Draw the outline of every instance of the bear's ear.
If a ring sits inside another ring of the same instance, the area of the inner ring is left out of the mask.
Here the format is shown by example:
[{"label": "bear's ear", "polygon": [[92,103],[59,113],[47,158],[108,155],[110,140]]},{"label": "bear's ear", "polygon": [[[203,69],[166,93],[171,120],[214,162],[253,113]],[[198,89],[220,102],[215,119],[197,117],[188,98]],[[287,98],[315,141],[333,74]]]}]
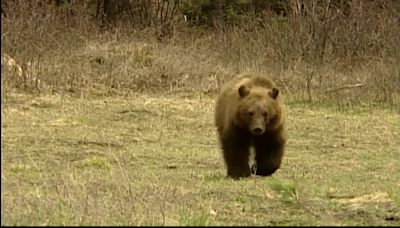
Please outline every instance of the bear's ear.
[{"label": "bear's ear", "polygon": [[276,99],[279,94],[279,90],[275,87],[274,87],[268,92],[271,98],[272,97],[274,99]]},{"label": "bear's ear", "polygon": [[240,97],[244,97],[248,95],[250,91],[248,87],[245,85],[241,85],[238,90]]}]

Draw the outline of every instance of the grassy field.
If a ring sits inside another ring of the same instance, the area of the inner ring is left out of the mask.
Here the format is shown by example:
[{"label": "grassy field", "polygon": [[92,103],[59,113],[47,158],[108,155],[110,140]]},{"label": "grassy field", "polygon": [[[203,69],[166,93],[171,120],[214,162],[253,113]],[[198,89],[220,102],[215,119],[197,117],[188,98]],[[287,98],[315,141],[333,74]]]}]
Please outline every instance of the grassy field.
[{"label": "grassy field", "polygon": [[385,108],[354,108],[344,111],[331,106],[315,106],[297,103],[287,103],[289,141],[281,169],[270,178],[254,177],[235,181],[225,177],[226,173],[213,124],[214,97],[202,96],[134,94],[126,97],[90,98],[83,99],[57,95],[38,96],[10,93],[2,99],[2,117],[1,130],[2,188],[1,209],[2,225],[275,225],[400,225],[400,115],[397,110]]}]

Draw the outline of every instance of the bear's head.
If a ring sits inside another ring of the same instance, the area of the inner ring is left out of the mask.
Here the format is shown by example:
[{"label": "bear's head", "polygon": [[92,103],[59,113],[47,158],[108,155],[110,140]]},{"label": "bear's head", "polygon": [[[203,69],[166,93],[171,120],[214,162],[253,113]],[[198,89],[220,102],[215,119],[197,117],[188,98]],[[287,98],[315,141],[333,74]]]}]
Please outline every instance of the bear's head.
[{"label": "bear's head", "polygon": [[261,87],[256,87],[252,88],[248,85],[243,85],[238,88],[239,99],[239,103],[237,112],[238,118],[240,124],[243,128],[247,128],[252,134],[258,136],[264,134],[268,129],[273,129],[280,123],[281,113],[281,108],[278,100],[279,90],[275,87],[268,89]]}]

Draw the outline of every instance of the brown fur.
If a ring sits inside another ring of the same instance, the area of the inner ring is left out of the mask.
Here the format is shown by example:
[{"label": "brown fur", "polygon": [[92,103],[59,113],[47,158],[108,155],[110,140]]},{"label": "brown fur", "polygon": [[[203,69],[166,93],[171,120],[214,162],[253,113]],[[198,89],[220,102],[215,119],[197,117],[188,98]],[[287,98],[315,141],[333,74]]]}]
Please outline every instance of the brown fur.
[{"label": "brown fur", "polygon": [[217,99],[215,111],[215,124],[227,168],[227,176],[235,178],[251,176],[251,170],[249,166],[249,150],[252,145],[255,149],[256,169],[256,175],[267,176],[271,175],[280,167],[285,148],[286,140],[285,121],[280,92],[273,81],[265,75],[252,73],[246,73],[237,75],[230,81],[224,85]]}]

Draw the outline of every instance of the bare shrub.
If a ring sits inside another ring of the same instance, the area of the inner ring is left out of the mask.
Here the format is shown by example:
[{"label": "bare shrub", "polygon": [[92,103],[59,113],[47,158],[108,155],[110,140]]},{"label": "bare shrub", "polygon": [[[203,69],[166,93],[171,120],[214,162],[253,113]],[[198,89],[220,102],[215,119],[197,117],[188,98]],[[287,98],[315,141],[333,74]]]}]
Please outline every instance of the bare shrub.
[{"label": "bare shrub", "polygon": [[[81,95],[127,93],[138,91],[160,92],[193,91],[212,93],[218,91],[218,85],[236,73],[246,71],[260,71],[270,74],[282,87],[287,95],[315,102],[324,99],[357,103],[362,100],[375,100],[379,102],[392,102],[399,94],[400,36],[399,13],[392,0],[366,1],[344,1],[288,0],[283,16],[270,9],[244,12],[228,27],[221,29],[187,26],[179,7],[179,1],[122,1],[117,5],[107,8],[106,1],[66,1],[60,6],[39,1],[26,2],[17,0],[3,2],[7,18],[2,19],[2,51],[11,56],[22,66],[35,62],[35,76],[43,83],[36,90],[43,92],[58,91],[71,92]],[[102,26],[101,16],[105,11],[109,26]],[[19,82],[2,85],[13,87]]]},{"label": "bare shrub", "polygon": [[[315,95],[320,98],[325,97],[327,90],[337,90],[347,94],[350,90],[353,97],[359,99],[377,99],[383,101],[391,100],[398,86],[397,73],[395,61],[398,61],[400,31],[395,12],[391,7],[390,1],[353,1],[342,10],[328,1],[305,0],[303,1],[290,1],[291,12],[288,17],[268,17],[262,21],[260,27],[247,22],[246,27],[255,28],[250,31],[242,26],[225,35],[220,56],[227,64],[231,64],[238,70],[243,70],[247,68],[268,72],[284,82],[288,91],[295,94],[304,94],[307,100],[312,100]],[[336,93],[329,93],[328,97],[337,94],[339,100],[344,98]],[[371,85],[378,86],[379,90],[371,89]],[[371,75],[371,70],[376,73]],[[366,86],[358,86],[362,84]],[[386,98],[378,98],[382,96]]]}]

